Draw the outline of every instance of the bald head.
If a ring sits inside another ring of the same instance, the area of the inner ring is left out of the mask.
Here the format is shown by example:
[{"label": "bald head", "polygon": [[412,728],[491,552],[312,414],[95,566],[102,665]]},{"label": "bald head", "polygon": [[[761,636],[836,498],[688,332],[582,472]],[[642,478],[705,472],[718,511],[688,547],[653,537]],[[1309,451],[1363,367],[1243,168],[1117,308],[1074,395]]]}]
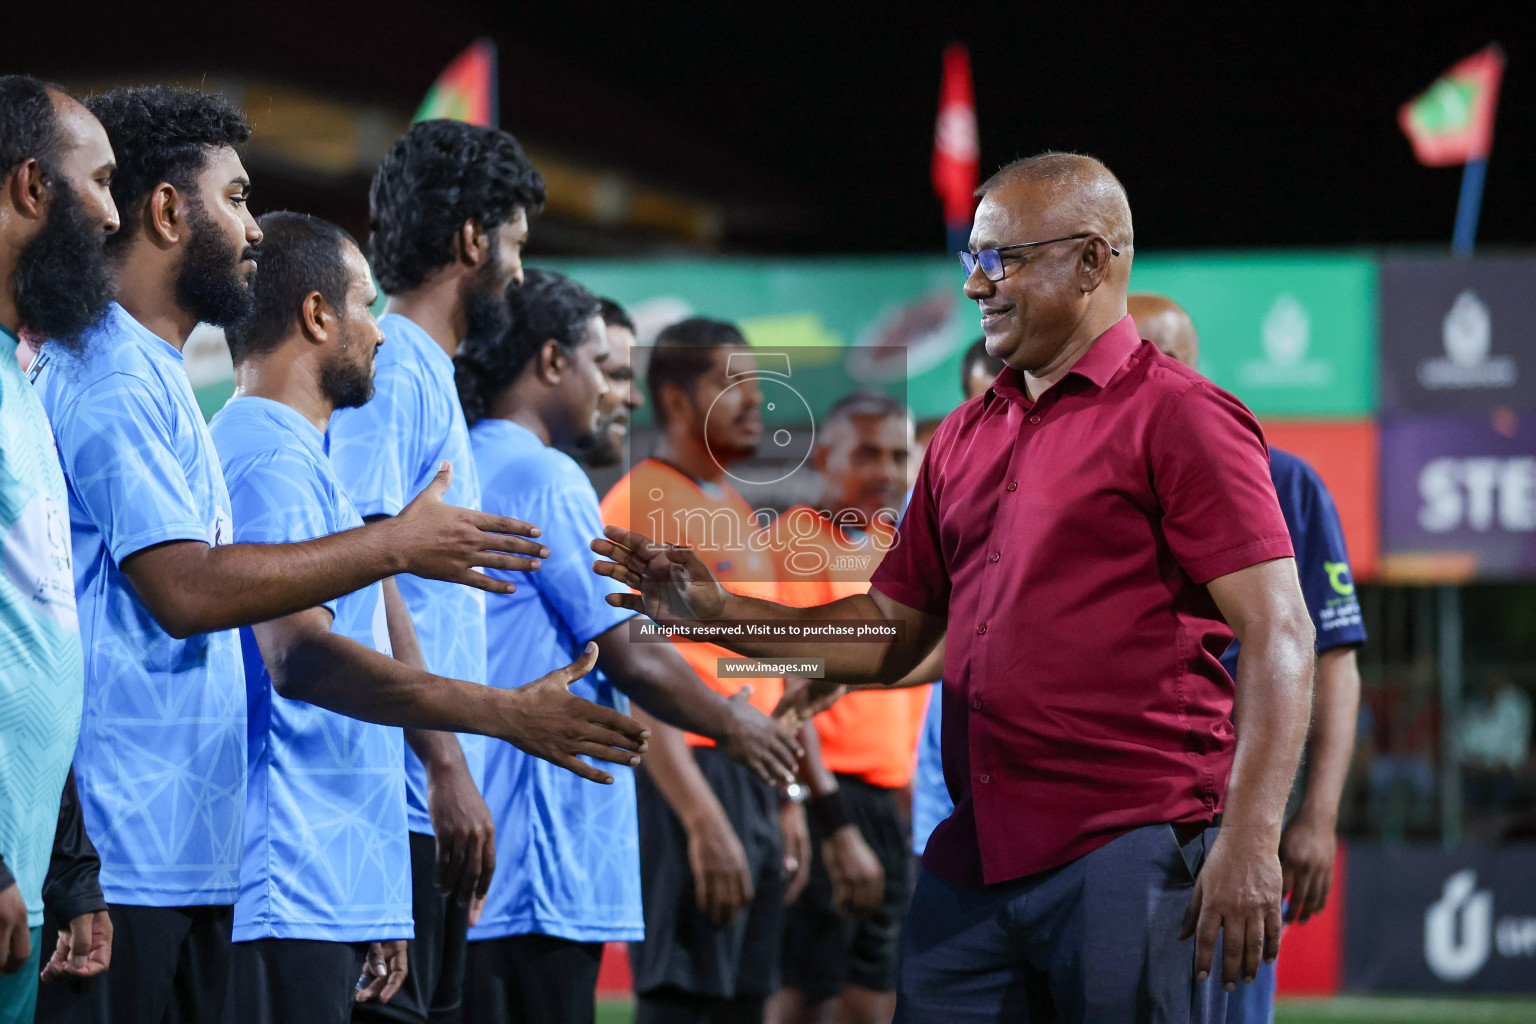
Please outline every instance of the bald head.
[{"label": "bald head", "polygon": [[1182,307],[1167,297],[1149,293],[1139,293],[1128,296],[1128,312],[1137,327],[1140,337],[1151,342],[1163,353],[1193,369],[1198,369],[1199,353],[1199,339],[1191,318]]},{"label": "bald head", "polygon": [[1046,203],[1082,226],[1072,232],[1084,230],[1098,232],[1106,237],[1112,245],[1126,253],[1134,245],[1132,219],[1127,195],[1121,182],[1103,163],[1091,156],[1070,153],[1048,152],[1015,161],[1003,167],[982,184],[976,193],[981,199],[1000,187],[1020,183],[1035,183],[1043,186]]}]

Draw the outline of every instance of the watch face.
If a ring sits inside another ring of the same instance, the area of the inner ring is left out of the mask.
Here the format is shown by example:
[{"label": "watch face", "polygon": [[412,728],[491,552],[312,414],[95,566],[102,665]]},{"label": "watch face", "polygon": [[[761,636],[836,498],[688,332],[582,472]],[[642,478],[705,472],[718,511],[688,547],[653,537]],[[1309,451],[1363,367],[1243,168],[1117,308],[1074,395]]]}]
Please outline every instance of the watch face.
[{"label": "watch face", "polygon": [[[815,443],[815,420],[809,404],[791,384],[772,376],[753,375],[729,386],[717,397],[706,417],[713,416],[722,399],[736,389],[752,383],[762,395],[762,408],[765,419],[781,421],[788,417],[792,425],[776,427],[758,444],[757,458],[728,465],[711,450],[711,456],[729,478],[745,484],[759,486],[777,483],[797,472],[807,461]],[[706,447],[710,432],[705,430]]]},{"label": "watch face", "polygon": [[785,794],[790,801],[797,803],[801,803],[805,801],[809,794],[808,788],[799,782],[795,782],[790,784],[786,789]]}]

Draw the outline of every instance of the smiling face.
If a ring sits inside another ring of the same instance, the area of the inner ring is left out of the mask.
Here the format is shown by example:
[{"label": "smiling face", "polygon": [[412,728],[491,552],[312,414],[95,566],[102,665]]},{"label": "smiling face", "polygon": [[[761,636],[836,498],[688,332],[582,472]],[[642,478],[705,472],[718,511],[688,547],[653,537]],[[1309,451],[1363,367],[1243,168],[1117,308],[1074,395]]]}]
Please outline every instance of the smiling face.
[{"label": "smiling face", "polygon": [[603,365],[608,387],[599,402],[599,427],[595,442],[583,452],[584,461],[595,469],[622,464],[624,459],[630,424],[633,414],[646,403],[633,368],[634,333],[626,327],[616,324],[607,324],[605,330],[608,342],[608,356]]},{"label": "smiling face", "polygon": [[913,424],[909,416],[854,414],[829,423],[815,454],[816,468],[828,481],[827,505],[835,512],[845,509],[857,509],[867,523],[883,510],[899,510],[908,484],[908,468],[913,446]]}]

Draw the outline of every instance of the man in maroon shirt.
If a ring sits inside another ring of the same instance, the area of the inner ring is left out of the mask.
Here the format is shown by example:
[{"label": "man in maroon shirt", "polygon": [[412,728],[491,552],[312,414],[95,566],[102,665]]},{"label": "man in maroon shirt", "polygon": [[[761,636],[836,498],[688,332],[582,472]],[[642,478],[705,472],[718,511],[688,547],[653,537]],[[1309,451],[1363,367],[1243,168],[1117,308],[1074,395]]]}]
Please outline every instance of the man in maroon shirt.
[{"label": "man in maroon shirt", "polygon": [[[957,810],[931,837],[905,931],[898,1021],[1143,1021],[1220,1019],[1224,995],[1205,981],[1223,928],[1220,974],[1228,989],[1279,952],[1281,870],[1276,853],[1284,807],[1305,735],[1313,667],[1312,631],[1257,421],[1236,399],[1140,340],[1125,308],[1133,241],[1130,212],[1121,183],[1094,159],[1048,153],[1007,166],[981,188],[964,291],[979,304],[988,350],[1008,364],[993,386],[948,417],[931,442],[896,543],[874,576],[869,594],[800,610],[727,594],[694,555],[615,528],[593,548],[608,559],[595,568],[642,591],[609,598],[663,620],[889,620],[901,628],[891,643],[791,643],[748,636],[722,642],[751,657],[825,658],[827,685],[897,682],[946,634],[943,742],[945,774]],[[1243,643],[1234,738],[1233,685],[1217,659],[1235,634]]]}]

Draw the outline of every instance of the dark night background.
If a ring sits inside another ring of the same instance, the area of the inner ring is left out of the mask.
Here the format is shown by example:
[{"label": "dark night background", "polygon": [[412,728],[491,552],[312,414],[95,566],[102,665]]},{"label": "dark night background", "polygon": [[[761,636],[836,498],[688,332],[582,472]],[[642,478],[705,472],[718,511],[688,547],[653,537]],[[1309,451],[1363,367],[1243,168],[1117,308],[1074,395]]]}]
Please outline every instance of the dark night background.
[{"label": "dark night background", "polygon": [[[1160,14],[1144,4],[930,3],[921,6],[505,3],[471,0],[363,5],[324,0],[239,0],[225,4],[31,5],[13,12],[0,42],[0,67],[70,82],[96,78],[260,74],[350,98],[412,108],[444,65],[476,35],[491,35],[500,47],[502,127],[586,160],[618,163],[654,184],[756,210],[725,237],[726,252],[930,251],[943,245],[941,215],[928,178],[941,49],[950,38],[969,44],[978,99],[983,173],[1009,159],[1048,148],[1075,149],[1102,157],[1129,187],[1140,249],[1449,243],[1461,171],[1420,167],[1395,122],[1396,109],[1451,64],[1497,39],[1509,54],[1479,234],[1479,244],[1522,245],[1536,241],[1536,206],[1527,195],[1536,176],[1536,37],[1514,4],[1368,5],[1318,14],[1185,4]],[[321,195],[301,180],[257,180],[256,209],[298,205],[354,223],[363,215],[366,180]]]}]

